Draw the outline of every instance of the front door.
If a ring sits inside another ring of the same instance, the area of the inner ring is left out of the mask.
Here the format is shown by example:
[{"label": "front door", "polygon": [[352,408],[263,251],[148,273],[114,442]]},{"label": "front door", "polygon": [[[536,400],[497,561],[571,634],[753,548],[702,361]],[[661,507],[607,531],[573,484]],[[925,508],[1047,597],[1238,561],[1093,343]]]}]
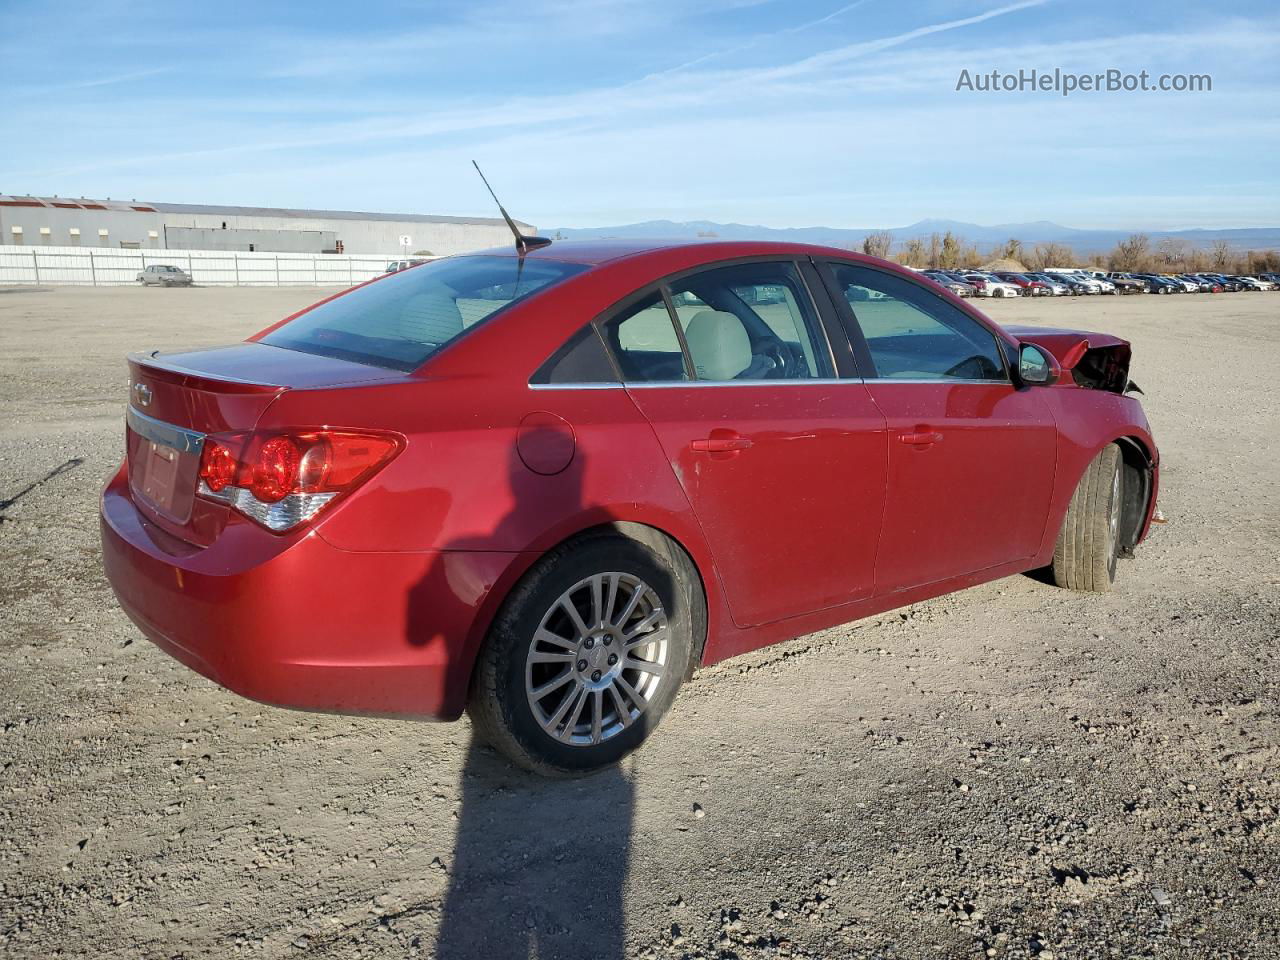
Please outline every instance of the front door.
[{"label": "front door", "polygon": [[983,324],[920,283],[871,267],[830,263],[835,289],[850,308],[868,390],[887,421],[889,454],[888,493],[876,575],[877,593],[887,593],[1033,557],[1042,543],[1056,466],[1057,428],[1038,388],[1015,387],[995,334]]},{"label": "front door", "polygon": [[745,628],[871,595],[884,498],[886,459],[885,422],[863,382],[836,380],[831,352],[799,267],[793,262],[757,261],[685,275],[601,327],[618,357],[628,391],[653,428],[691,504],[709,544],[734,621]]}]

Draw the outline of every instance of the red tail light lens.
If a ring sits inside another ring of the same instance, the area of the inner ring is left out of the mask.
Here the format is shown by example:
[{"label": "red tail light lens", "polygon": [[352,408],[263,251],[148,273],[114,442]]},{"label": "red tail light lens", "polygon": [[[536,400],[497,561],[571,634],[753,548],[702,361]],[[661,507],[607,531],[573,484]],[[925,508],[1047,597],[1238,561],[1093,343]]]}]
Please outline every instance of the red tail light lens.
[{"label": "red tail light lens", "polygon": [[400,450],[403,440],[392,435],[333,430],[317,430],[279,433],[224,435],[206,438],[199,475],[202,495],[228,504],[272,530],[283,531],[309,520],[337,497],[358,487]]},{"label": "red tail light lens", "polygon": [[287,436],[275,436],[265,441],[259,449],[252,467],[251,493],[261,502],[272,503],[280,501],[297,487],[298,474],[301,457],[297,444]]},{"label": "red tail light lens", "polygon": [[305,445],[297,481],[299,490],[305,492],[325,492],[340,491],[360,482],[394,453],[398,445],[396,439],[383,435],[371,435],[348,432],[328,431],[321,433],[302,435],[296,439]]},{"label": "red tail light lens", "polygon": [[200,476],[212,491],[218,492],[235,481],[237,469],[237,464],[234,454],[225,446],[211,439],[206,441],[202,456]]}]

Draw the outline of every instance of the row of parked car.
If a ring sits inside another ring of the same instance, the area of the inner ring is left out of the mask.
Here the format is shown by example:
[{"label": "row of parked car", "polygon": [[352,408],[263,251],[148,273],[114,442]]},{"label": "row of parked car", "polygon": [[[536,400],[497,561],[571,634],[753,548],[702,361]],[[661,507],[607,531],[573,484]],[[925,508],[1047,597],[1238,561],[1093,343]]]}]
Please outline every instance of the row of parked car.
[{"label": "row of parked car", "polygon": [[1253,276],[1236,276],[1213,273],[1183,274],[1159,274],[1124,272],[1107,272],[1082,269],[1048,268],[1043,271],[1026,272],[925,269],[921,273],[960,297],[1053,296],[1146,293],[1157,294],[1280,290],[1280,274],[1264,273]]}]

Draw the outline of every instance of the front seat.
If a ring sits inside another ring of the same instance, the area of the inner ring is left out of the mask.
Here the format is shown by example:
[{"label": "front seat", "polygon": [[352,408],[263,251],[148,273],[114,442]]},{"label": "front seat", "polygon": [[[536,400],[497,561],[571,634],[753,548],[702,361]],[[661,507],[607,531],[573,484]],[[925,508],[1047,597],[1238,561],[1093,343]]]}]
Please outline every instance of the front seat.
[{"label": "front seat", "polygon": [[415,295],[408,300],[402,309],[399,324],[399,335],[418,342],[440,345],[447,342],[462,332],[464,324],[461,313],[454,298],[443,292],[429,292]]},{"label": "front seat", "polygon": [[731,313],[707,309],[700,311],[691,318],[685,331],[685,337],[698,379],[715,381],[734,380],[751,366],[753,358],[750,340],[742,322]]}]

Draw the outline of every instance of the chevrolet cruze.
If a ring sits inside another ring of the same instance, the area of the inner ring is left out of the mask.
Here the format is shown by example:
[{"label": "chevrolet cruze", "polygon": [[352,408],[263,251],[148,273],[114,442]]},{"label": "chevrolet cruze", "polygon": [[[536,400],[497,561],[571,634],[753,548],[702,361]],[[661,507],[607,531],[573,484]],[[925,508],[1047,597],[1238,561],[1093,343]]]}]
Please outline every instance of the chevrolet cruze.
[{"label": "chevrolet cruze", "polygon": [[754,648],[1015,573],[1042,568],[1062,587],[1103,592],[1146,534],[1156,503],[1159,455],[1129,378],[1130,345],[1109,334],[1000,326],[948,292],[894,264],[829,248],[756,242],[557,243],[433,260],[327,299],[233,346],[130,357],[125,462],[101,495],[105,571],[125,611],[154,644],[226,688],[268,703],[304,709],[449,720],[468,710],[479,733],[517,762],[544,773],[581,773],[613,762],[642,743],[692,670]]}]

